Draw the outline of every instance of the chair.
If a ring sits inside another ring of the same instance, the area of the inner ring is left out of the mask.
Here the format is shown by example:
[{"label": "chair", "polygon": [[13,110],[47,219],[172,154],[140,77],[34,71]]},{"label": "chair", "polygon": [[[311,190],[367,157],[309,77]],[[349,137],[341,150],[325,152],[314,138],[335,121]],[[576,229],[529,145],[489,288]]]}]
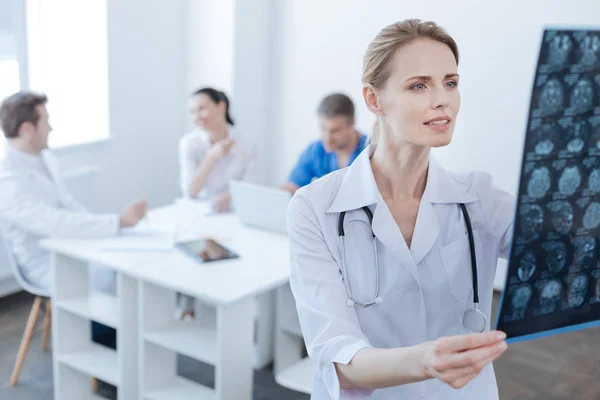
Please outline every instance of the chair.
[{"label": "chair", "polygon": [[[51,303],[50,292],[32,285],[26,280],[18,266],[10,248],[0,233],[0,249],[4,252],[10,268],[17,282],[22,289],[36,296],[32,307],[30,313],[22,339],[11,377],[11,384],[13,387],[17,384],[21,369],[33,335],[43,300],[46,299],[45,315],[44,320],[42,342],[42,350],[47,352],[50,335],[51,321]],[[96,378],[91,378],[92,392],[98,392],[98,382]]]},{"label": "chair", "polygon": [[47,351],[50,333],[51,319],[51,303],[49,291],[41,289],[32,285],[27,281],[18,267],[8,243],[0,236],[0,244],[5,254],[10,268],[17,282],[22,289],[36,296],[32,307],[29,316],[20,346],[11,377],[11,385],[16,386],[26,354],[28,350],[35,328],[43,300],[47,299],[45,305],[45,313],[43,329],[42,346],[42,351]]}]

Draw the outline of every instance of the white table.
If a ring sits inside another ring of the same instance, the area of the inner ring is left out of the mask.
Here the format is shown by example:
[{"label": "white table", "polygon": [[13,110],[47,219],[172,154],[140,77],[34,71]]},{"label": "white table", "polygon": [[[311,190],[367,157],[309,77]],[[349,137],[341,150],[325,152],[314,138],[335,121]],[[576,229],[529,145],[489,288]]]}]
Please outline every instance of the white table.
[{"label": "white table", "polygon": [[[177,250],[166,252],[109,252],[101,250],[103,240],[44,240],[41,244],[52,252],[55,287],[53,306],[53,351],[55,400],[96,398],[90,393],[89,375],[115,385],[120,399],[191,399],[202,398],[251,400],[252,396],[256,297],[269,296],[289,279],[288,237],[244,227],[234,214],[207,217],[201,209],[183,203],[151,211],[149,220],[153,228],[178,223],[177,241],[213,235],[242,258],[201,265]],[[175,358],[178,353],[215,365],[215,389],[210,389],[176,376]],[[87,265],[91,262],[100,263],[117,271],[117,297],[88,293]],[[175,292],[181,292],[196,298],[207,306],[192,323],[174,321]],[[118,329],[118,351],[112,351],[91,343],[89,328],[90,318]]]}]

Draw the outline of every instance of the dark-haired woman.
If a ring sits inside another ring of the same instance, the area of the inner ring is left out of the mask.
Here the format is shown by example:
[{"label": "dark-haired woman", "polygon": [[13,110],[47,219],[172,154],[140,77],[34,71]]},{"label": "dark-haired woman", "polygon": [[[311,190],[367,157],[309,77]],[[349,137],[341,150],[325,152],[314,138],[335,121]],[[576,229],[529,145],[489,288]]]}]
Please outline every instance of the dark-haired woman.
[{"label": "dark-haired woman", "polygon": [[223,212],[229,209],[231,199],[227,184],[231,179],[240,180],[256,181],[256,158],[254,148],[248,141],[240,136],[233,128],[234,122],[230,114],[228,97],[222,92],[211,88],[203,88],[193,93],[189,102],[190,111],[194,124],[199,130],[186,134],[180,141],[179,151],[180,157],[180,180],[181,188],[185,196],[192,199],[207,200],[211,202],[214,211]]}]

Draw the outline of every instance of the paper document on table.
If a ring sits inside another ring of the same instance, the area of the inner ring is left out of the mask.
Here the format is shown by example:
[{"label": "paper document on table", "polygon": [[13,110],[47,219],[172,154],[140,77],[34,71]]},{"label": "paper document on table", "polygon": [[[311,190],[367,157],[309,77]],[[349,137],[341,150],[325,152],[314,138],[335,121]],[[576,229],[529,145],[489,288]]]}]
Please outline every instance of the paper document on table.
[{"label": "paper document on table", "polygon": [[167,229],[160,230],[136,227],[128,229],[123,229],[117,237],[102,240],[101,249],[104,251],[136,251],[157,252],[172,251],[174,247],[176,232],[176,226],[172,226]]},{"label": "paper document on table", "polygon": [[176,204],[182,207],[186,207],[189,209],[199,213],[204,216],[208,217],[218,215],[220,213],[214,210],[211,202],[207,200],[197,200],[186,198],[180,198],[176,200]]}]

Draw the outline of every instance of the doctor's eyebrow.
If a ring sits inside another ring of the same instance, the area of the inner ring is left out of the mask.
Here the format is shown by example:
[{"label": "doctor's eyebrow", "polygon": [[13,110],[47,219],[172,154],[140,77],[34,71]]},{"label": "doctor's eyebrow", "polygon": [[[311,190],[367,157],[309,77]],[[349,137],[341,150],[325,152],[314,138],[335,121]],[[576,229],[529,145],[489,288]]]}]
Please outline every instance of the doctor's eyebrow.
[{"label": "doctor's eyebrow", "polygon": [[[429,76],[414,76],[412,77],[408,78],[404,81],[407,82],[411,80],[431,81],[433,77]],[[444,80],[454,78],[459,78],[459,75],[455,73],[445,74]]]}]

